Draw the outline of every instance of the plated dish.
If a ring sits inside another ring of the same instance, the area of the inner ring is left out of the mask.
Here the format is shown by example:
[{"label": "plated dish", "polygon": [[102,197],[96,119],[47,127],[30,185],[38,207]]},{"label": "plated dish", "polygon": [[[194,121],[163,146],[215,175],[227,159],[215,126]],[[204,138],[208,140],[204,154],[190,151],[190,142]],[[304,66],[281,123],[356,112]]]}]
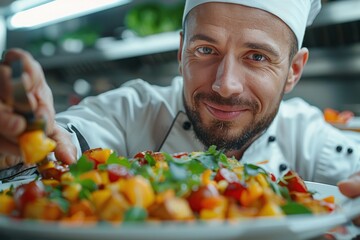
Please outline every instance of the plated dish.
[{"label": "plated dish", "polygon": [[348,221],[349,212],[335,207],[336,203],[342,201],[336,187],[322,184],[306,183],[293,171],[289,171],[284,177],[277,179],[257,165],[244,164],[229,158],[212,146],[207,152],[201,152],[170,154],[166,153],[142,152],[130,159],[118,156],[109,149],[91,149],[76,164],[69,166],[57,165],[54,161],[40,167],[42,179],[27,183],[18,181],[17,186],[1,185],[3,191],[0,196],[1,210],[3,215],[0,219],[0,233],[9,236],[15,236],[19,239],[34,237],[48,239],[96,239],[100,238],[111,239],[142,239],[150,237],[157,239],[247,239],[259,239],[263,238],[284,239],[304,239],[323,233],[333,227]]},{"label": "plated dish", "polygon": [[[272,217],[247,219],[230,221],[209,221],[185,223],[183,222],[155,222],[131,223],[120,226],[114,226],[109,224],[91,225],[85,225],[73,227],[60,225],[54,222],[42,221],[20,221],[4,217],[0,217],[0,235],[7,239],[28,240],[26,239],[53,240],[59,239],[70,240],[75,240],[86,239],[90,240],[101,239],[107,239],[111,240],[120,239],[205,239],[268,239],[272,240],[291,239],[309,239],[323,234],[327,231],[348,221],[346,215],[341,210],[330,214],[320,215],[309,215],[289,216],[285,218],[276,218]],[[335,186],[309,182],[305,182],[309,189],[317,192],[318,197],[324,197],[323,193],[331,193],[337,198],[341,199],[343,198]]]}]

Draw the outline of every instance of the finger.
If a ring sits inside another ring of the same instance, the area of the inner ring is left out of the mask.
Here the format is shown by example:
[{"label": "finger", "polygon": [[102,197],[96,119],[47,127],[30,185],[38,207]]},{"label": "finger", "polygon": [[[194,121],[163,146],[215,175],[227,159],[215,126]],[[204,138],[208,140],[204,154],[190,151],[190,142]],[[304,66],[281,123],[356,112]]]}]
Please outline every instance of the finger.
[{"label": "finger", "polygon": [[9,108],[9,107],[1,103],[0,104],[0,125],[2,129],[0,135],[1,135],[8,138],[13,138],[17,136],[25,130],[26,126],[26,120],[21,116],[13,113]]},{"label": "finger", "polygon": [[21,60],[23,64],[23,71],[27,73],[29,76],[30,81],[28,81],[25,85],[26,90],[28,91],[33,89],[44,80],[44,77],[43,72],[39,63],[33,58],[31,54],[26,51],[19,49],[12,49],[7,51],[4,57],[4,63],[8,65],[12,62],[17,60]]},{"label": "finger", "polygon": [[57,142],[57,146],[55,150],[55,157],[59,160],[67,164],[71,164],[75,162],[76,162],[76,152],[77,152],[76,148],[72,142],[71,143],[71,139],[70,134],[63,129],[58,126],[55,126],[54,131],[54,135],[51,137]]},{"label": "finger", "polygon": [[3,154],[0,154],[0,170],[3,169],[5,169],[16,165],[22,162],[22,158],[19,156]]},{"label": "finger", "polygon": [[54,130],[55,124],[55,119],[54,121],[55,115],[55,111],[54,107],[52,94],[50,89],[47,84],[43,86],[43,89],[45,89],[40,91],[35,94],[35,98],[37,99],[38,105],[37,109],[36,114],[37,117],[45,119],[47,123],[46,130],[46,131],[48,135],[52,135]]},{"label": "finger", "polygon": [[359,196],[360,196],[360,175],[355,175],[350,178],[342,181],[338,183],[338,186],[341,193],[348,197],[353,198]]},{"label": "finger", "polygon": [[10,141],[6,139],[2,138],[0,138],[0,152],[3,154],[11,155],[20,156],[21,154],[20,150],[17,144]]},{"label": "finger", "polygon": [[7,66],[4,65],[0,65],[0,80],[1,78],[0,85],[0,100],[4,102],[5,104],[10,105],[12,104],[12,99],[11,92],[12,94],[11,77],[11,69]]}]

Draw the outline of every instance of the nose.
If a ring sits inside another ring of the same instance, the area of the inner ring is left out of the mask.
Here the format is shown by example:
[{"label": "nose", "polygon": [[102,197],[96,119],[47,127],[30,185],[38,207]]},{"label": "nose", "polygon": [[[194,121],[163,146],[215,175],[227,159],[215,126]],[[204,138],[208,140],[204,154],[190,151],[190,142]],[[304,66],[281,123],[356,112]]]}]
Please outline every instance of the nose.
[{"label": "nose", "polygon": [[241,71],[240,66],[237,61],[235,57],[230,55],[228,55],[223,58],[218,66],[217,72],[216,74],[216,78],[212,85],[212,90],[224,97],[229,97],[235,95],[241,94],[244,90],[244,80]]}]

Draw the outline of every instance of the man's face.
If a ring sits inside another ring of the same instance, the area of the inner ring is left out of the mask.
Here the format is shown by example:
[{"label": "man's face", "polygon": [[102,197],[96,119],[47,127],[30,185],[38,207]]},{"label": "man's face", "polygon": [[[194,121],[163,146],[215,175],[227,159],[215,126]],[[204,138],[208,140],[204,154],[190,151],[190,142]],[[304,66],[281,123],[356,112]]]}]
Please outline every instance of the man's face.
[{"label": "man's face", "polygon": [[229,150],[240,150],[247,146],[262,132],[270,125],[277,112],[283,93],[291,90],[292,86],[288,86],[287,82],[290,65],[289,59],[290,49],[290,36],[291,30],[280,20],[267,12],[234,4],[214,3],[207,3],[194,8],[189,14],[187,18],[185,33],[182,40],[182,49],[179,53],[180,69],[184,79],[184,98],[186,111],[194,127],[197,137],[207,146],[214,144],[221,148]]}]

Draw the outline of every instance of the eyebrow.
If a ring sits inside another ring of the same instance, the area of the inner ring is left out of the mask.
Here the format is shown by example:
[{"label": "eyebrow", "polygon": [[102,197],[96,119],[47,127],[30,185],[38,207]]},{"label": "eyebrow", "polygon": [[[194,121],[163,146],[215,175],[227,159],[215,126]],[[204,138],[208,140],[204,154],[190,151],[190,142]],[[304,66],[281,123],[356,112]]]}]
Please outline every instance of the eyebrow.
[{"label": "eyebrow", "polygon": [[203,34],[195,34],[197,35],[193,35],[190,39],[190,42],[196,42],[194,41],[201,40],[206,41],[210,43],[218,43],[218,41],[213,38]]},{"label": "eyebrow", "polygon": [[280,55],[279,51],[277,50],[272,46],[268,44],[264,43],[247,43],[244,45],[248,48],[250,48],[256,50],[263,50],[267,52],[276,57],[279,57]]}]

